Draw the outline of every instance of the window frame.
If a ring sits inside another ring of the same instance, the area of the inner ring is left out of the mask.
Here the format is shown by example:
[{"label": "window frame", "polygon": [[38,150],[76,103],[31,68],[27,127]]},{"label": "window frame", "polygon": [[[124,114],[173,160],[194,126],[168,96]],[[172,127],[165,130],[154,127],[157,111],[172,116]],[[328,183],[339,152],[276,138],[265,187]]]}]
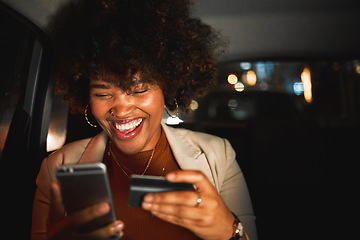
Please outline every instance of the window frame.
[{"label": "window frame", "polygon": [[[30,236],[33,199],[36,187],[36,177],[42,161],[47,154],[46,149],[46,141],[49,124],[51,106],[52,102],[54,85],[51,79],[51,48],[50,39],[48,35],[29,20],[5,4],[0,2],[0,11],[17,21],[30,31],[34,36],[35,40],[30,59],[29,68],[23,100],[18,103],[13,115],[0,162],[0,188],[2,196],[6,196],[1,199],[2,206],[6,206],[1,215],[7,220],[3,225],[3,229],[10,234],[16,233],[18,239],[26,239]],[[18,225],[22,226],[22,232],[18,231]]]}]

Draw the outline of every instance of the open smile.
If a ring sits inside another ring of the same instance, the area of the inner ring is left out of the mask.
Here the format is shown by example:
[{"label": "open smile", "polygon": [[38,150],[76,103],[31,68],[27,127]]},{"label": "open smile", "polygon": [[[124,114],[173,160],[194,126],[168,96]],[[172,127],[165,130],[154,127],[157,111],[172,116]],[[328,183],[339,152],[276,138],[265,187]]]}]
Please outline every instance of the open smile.
[{"label": "open smile", "polygon": [[137,118],[135,119],[127,120],[123,120],[111,121],[111,125],[114,132],[120,139],[124,140],[128,140],[133,138],[137,136],[140,132],[143,125],[145,119],[143,118]]}]

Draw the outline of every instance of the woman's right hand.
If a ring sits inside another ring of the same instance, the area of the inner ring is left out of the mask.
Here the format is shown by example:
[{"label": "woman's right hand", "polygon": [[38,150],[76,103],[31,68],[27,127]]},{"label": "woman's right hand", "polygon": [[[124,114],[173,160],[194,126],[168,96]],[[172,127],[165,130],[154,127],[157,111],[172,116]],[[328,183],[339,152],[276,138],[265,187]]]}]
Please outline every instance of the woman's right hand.
[{"label": "woman's right hand", "polygon": [[47,235],[49,240],[72,239],[101,239],[108,238],[114,235],[119,232],[121,237],[123,234],[124,223],[120,221],[116,221],[109,225],[99,229],[87,233],[81,234],[76,233],[76,230],[84,224],[105,214],[110,211],[110,207],[108,203],[100,203],[84,209],[74,213],[70,215],[64,216],[64,207],[59,186],[56,182],[52,182],[50,186],[51,188],[51,202],[49,214],[47,222]]}]

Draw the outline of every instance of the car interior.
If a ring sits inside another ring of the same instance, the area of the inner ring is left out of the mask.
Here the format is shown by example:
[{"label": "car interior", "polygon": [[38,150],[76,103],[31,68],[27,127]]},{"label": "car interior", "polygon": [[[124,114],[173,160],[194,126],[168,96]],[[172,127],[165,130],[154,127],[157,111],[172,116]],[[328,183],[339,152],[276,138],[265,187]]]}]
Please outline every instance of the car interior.
[{"label": "car interior", "polygon": [[[163,121],[174,127],[186,128],[216,135],[228,139],[236,152],[238,162],[246,178],[256,217],[258,239],[324,239],[349,233],[346,215],[354,211],[350,204],[351,198],[346,191],[350,187],[347,179],[353,175],[351,170],[355,170],[360,123],[360,36],[358,32],[360,19],[360,1],[350,0],[337,1],[313,0],[296,1],[292,0],[221,0],[195,0],[192,6],[193,13],[222,33],[228,43],[227,50],[217,58],[218,82],[203,99],[193,99],[189,115],[181,114],[175,120],[164,113]],[[96,135],[100,130],[88,126],[82,114],[70,115],[68,106],[54,90],[51,59],[51,40],[46,28],[51,17],[61,5],[70,0],[0,0],[1,45],[0,108],[0,192],[3,224],[1,224],[2,234],[15,234],[15,239],[29,239],[30,233],[33,198],[36,187],[35,180],[43,159],[67,143]]]}]

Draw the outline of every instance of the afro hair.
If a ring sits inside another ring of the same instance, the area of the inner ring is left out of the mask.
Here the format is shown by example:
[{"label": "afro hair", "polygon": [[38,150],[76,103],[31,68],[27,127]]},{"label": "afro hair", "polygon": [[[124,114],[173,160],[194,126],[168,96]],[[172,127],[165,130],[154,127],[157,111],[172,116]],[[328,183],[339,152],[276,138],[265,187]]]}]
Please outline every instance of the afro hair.
[{"label": "afro hair", "polygon": [[57,83],[57,89],[63,93],[73,112],[82,112],[89,101],[89,82],[91,78],[100,77],[105,73],[111,73],[119,76],[116,84],[123,89],[130,89],[132,82],[132,78],[136,73],[140,73],[145,83],[157,84],[162,88],[166,104],[171,111],[175,108],[174,99],[176,99],[181,111],[187,112],[192,99],[197,99],[205,95],[209,87],[215,83],[216,73],[215,60],[224,45],[221,35],[209,26],[191,15],[191,3],[187,0],[77,0],[63,7],[54,17],[49,27],[53,42],[55,69],[54,75]]}]

